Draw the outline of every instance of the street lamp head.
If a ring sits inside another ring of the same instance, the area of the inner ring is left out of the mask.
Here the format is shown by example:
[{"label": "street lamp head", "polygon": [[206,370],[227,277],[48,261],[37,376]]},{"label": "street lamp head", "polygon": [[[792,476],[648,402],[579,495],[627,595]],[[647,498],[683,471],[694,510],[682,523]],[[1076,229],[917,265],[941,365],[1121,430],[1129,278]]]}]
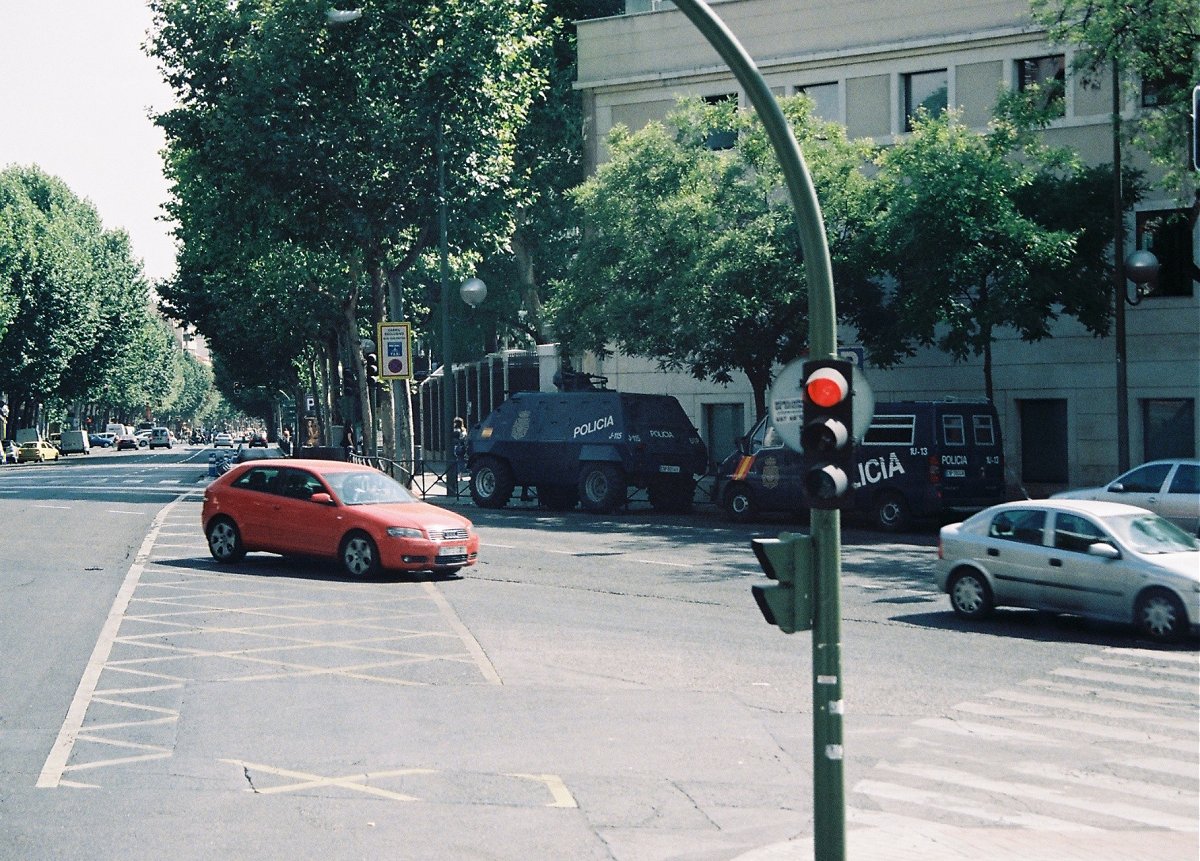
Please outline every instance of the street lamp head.
[{"label": "street lamp head", "polygon": [[362,13],[360,9],[346,10],[341,10],[330,7],[326,11],[326,20],[332,25],[339,25],[349,23],[354,21],[361,17]]},{"label": "street lamp head", "polygon": [[487,288],[484,282],[480,279],[476,277],[472,277],[462,284],[460,288],[460,296],[464,302],[474,308],[481,304],[486,298],[487,292]]},{"label": "street lamp head", "polygon": [[1136,250],[1126,256],[1124,262],[1125,271],[1128,278],[1138,284],[1146,284],[1156,280],[1161,266],[1157,258],[1152,252],[1145,250]]}]

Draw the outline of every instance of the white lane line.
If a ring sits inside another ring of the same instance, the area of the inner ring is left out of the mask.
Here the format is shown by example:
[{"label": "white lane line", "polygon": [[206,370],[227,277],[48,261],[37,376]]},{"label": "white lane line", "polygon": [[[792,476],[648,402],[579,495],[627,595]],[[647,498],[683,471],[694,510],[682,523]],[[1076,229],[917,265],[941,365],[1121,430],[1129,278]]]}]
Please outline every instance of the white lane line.
[{"label": "white lane line", "polygon": [[663,561],[659,560],[634,558],[631,561],[643,564],[685,568],[695,568],[696,566],[691,563],[683,563]]},{"label": "white lane line", "polygon": [[1193,692],[1197,689],[1195,683],[1174,682],[1138,676],[1133,676],[1069,668],[1052,670],[1051,675],[1104,684],[1122,685],[1127,687],[1146,688],[1161,691]]},{"label": "white lane line", "polygon": [[59,786],[63,775],[68,769],[67,763],[81,730],[88,707],[93,697],[102,671],[110,655],[125,612],[140,579],[160,528],[171,510],[187,497],[186,493],[167,505],[156,516],[117,594],[81,679],[57,738],[47,758],[36,784],[37,788],[53,788]]},{"label": "white lane line", "polygon": [[427,581],[422,584],[426,592],[437,606],[443,618],[456,633],[478,668],[488,682],[495,685],[502,685],[503,683],[497,671],[478,642],[461,620],[446,598],[434,584]]},{"label": "white lane line", "polygon": [[30,507],[44,509],[66,510],[70,510],[70,506],[55,505],[45,504],[35,504]]},{"label": "white lane line", "polygon": [[877,780],[863,780],[854,786],[851,792],[872,797],[903,802],[954,813],[998,825],[1023,827],[1035,831],[1074,832],[1082,831],[1097,832],[1101,830],[1095,827],[1043,815],[1022,812],[1002,813],[984,809],[952,795]]},{"label": "white lane line", "polygon": [[1075,712],[1124,721],[1140,721],[1152,724],[1157,728],[1168,728],[1185,731],[1197,729],[1196,719],[1167,717],[1157,713],[1110,707],[1078,700],[1058,697],[1047,697],[1016,691],[997,691],[987,694],[988,697],[1029,705],[1040,706],[1055,710]]},{"label": "white lane line", "polygon": [[1163,803],[1180,805],[1186,808],[1194,808],[1197,800],[1194,793],[1189,795],[1174,788],[1162,784],[1131,780],[1097,772],[1066,768],[1046,763],[1027,762],[1011,766],[1009,770],[1022,775],[1072,784],[1091,789],[1097,789],[1124,794]]}]

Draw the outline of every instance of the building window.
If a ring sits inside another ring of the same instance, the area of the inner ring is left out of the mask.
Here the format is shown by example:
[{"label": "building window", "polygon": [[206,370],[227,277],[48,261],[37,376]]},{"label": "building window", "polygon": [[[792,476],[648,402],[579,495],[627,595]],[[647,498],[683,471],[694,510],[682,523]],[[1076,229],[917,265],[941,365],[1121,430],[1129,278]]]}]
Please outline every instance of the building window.
[{"label": "building window", "polygon": [[1057,104],[1056,116],[1065,116],[1065,57],[1061,54],[1018,60],[1016,64],[1018,90],[1023,93],[1036,86],[1039,93],[1039,107],[1045,107],[1053,103]]},{"label": "building window", "polygon": [[1138,249],[1151,251],[1158,259],[1160,266],[1157,284],[1153,285],[1149,295],[1156,296],[1192,296],[1194,282],[1199,274],[1192,237],[1193,230],[1189,212],[1185,210],[1138,211],[1136,218],[1136,240]]},{"label": "building window", "polygon": [[[737,137],[737,132],[733,130],[726,130],[715,128],[710,131],[706,144],[707,148],[711,150],[724,150],[731,149],[736,145]],[[736,108],[737,100],[737,94],[720,94],[722,95],[705,96],[703,100],[706,104],[716,107],[731,102]]]},{"label": "building window", "polygon": [[1195,401],[1189,398],[1174,399],[1147,399],[1142,401],[1143,454],[1146,461],[1168,458],[1189,458],[1195,456],[1196,450],[1195,417]]},{"label": "building window", "polygon": [[814,103],[814,115],[821,120],[836,122],[841,120],[839,100],[839,85],[835,82],[798,86],[796,92],[807,96]]},{"label": "building window", "polygon": [[940,116],[948,107],[948,74],[946,69],[930,71],[903,75],[905,116],[905,131],[912,131],[911,121],[919,108],[925,108],[931,117]]},{"label": "building window", "polygon": [[1177,91],[1187,92],[1193,87],[1186,75],[1178,74],[1164,73],[1160,76],[1143,78],[1141,88],[1141,106],[1145,108],[1152,108],[1157,107],[1169,101],[1173,93]]},{"label": "building window", "polygon": [[1021,479],[1025,482],[1037,483],[1066,484],[1068,477],[1067,403],[1066,399],[1029,399],[1018,401],[1021,448]]}]

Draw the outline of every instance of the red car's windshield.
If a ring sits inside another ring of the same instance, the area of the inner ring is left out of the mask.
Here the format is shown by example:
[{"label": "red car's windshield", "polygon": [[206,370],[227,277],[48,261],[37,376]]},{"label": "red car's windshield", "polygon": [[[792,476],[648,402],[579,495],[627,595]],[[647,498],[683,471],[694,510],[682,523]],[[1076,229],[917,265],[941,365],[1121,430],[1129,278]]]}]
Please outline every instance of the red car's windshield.
[{"label": "red car's windshield", "polygon": [[401,484],[383,473],[374,472],[346,471],[344,472],[326,472],[322,476],[338,498],[346,505],[404,503],[416,501],[412,494]]}]

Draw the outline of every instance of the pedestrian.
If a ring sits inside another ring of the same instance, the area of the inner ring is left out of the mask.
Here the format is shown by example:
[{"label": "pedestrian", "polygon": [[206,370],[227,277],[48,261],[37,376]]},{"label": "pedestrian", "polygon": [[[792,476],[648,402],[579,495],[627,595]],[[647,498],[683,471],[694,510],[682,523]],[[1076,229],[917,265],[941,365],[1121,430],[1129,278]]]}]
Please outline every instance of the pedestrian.
[{"label": "pedestrian", "polygon": [[456,471],[459,476],[465,476],[467,469],[467,430],[463,418],[455,416],[452,426],[452,434],[454,441],[454,454],[456,465]]}]

